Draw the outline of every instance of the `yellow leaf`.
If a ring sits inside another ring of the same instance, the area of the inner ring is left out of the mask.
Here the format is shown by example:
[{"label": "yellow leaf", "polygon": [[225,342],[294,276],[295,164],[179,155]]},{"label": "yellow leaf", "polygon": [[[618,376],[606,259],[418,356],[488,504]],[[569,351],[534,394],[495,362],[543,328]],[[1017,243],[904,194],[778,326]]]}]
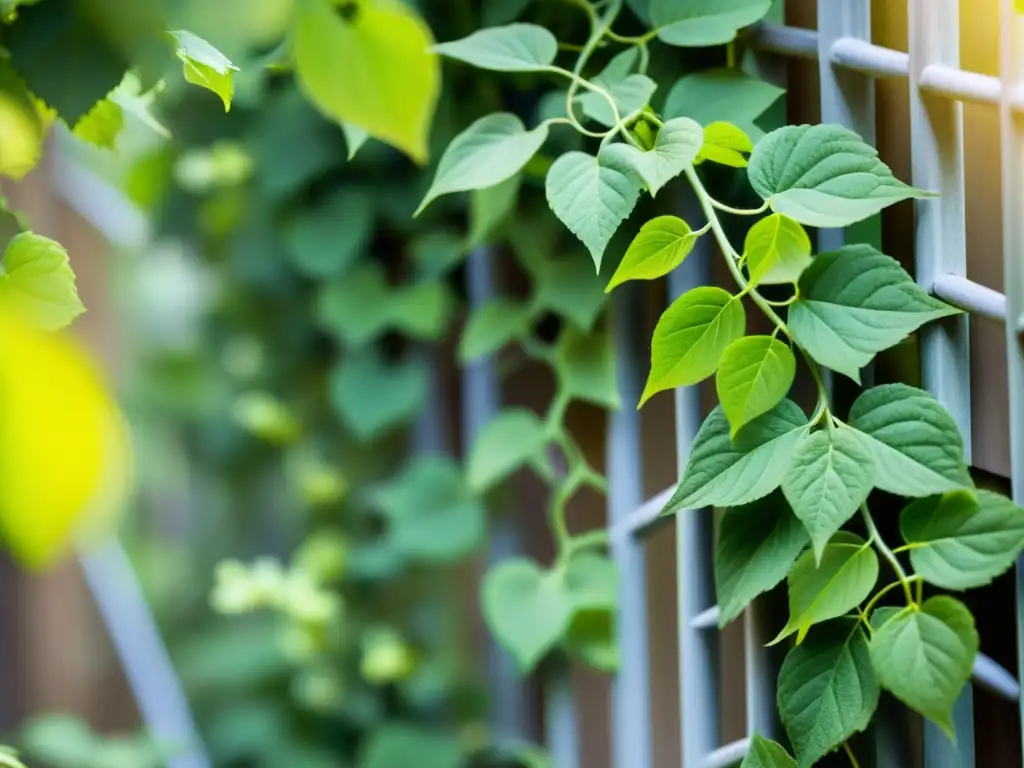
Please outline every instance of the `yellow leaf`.
[{"label": "yellow leaf", "polygon": [[437,57],[431,50],[434,41],[429,28],[414,10],[395,0],[349,0],[336,4],[328,0],[303,0],[295,17],[291,40],[298,81],[304,92],[316,107],[336,121],[364,130],[371,136],[394,146],[422,165],[427,160],[429,131],[440,88],[440,69]]},{"label": "yellow leaf", "polygon": [[89,355],[71,337],[35,329],[8,311],[0,315],[0,465],[0,534],[13,555],[27,569],[41,569],[51,564],[77,542],[109,533],[128,496],[131,474],[131,453],[127,425]]}]

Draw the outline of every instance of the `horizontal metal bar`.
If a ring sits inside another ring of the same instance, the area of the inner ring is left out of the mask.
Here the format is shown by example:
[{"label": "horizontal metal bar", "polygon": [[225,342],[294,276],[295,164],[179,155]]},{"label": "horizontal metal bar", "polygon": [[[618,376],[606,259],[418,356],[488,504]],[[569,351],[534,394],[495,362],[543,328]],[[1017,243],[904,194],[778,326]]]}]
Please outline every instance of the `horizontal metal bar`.
[{"label": "horizontal metal bar", "polygon": [[722,747],[707,755],[703,763],[702,768],[728,768],[737,764],[745,757],[750,747],[750,738],[744,738]]},{"label": "horizontal metal bar", "polygon": [[694,629],[712,629],[717,628],[718,621],[720,612],[718,606],[716,605],[694,616],[690,621],[690,627]]},{"label": "horizontal metal bar", "polygon": [[1018,679],[991,658],[979,653],[976,658],[973,669],[973,681],[977,686],[1008,700],[1015,702],[1020,700],[1021,687]]},{"label": "horizontal metal bar", "polygon": [[1001,94],[1001,83],[999,78],[967,71],[941,64],[932,64],[925,67],[920,76],[919,87],[924,91],[944,96],[964,102],[982,104],[998,104]]},{"label": "horizontal metal bar", "polygon": [[767,22],[761,22],[750,29],[750,42],[759,50],[813,60],[818,58],[818,34],[816,30],[795,27]]},{"label": "horizontal metal bar", "polygon": [[646,501],[639,507],[610,528],[608,537],[613,545],[629,537],[643,535],[660,521],[662,511],[676,490],[676,486],[672,486]]},{"label": "horizontal metal bar", "polygon": [[935,279],[931,289],[934,295],[971,314],[999,322],[1006,322],[1006,298],[1004,294],[960,276],[951,274],[944,274]]},{"label": "horizontal metal bar", "polygon": [[836,65],[877,78],[907,78],[909,70],[909,54],[873,44],[863,39],[851,37],[841,37],[834,42],[830,51],[831,61]]}]

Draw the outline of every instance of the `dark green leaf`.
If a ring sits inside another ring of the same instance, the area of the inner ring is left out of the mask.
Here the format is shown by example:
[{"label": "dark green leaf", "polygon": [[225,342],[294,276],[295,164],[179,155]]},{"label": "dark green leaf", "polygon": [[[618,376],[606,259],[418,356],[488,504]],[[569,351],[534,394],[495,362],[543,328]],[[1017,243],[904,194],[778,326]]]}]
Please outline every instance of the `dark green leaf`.
[{"label": "dark green leaf", "polygon": [[555,367],[565,395],[612,410],[621,408],[614,354],[610,336],[603,332],[596,332],[589,335],[584,334],[572,326],[568,326],[562,331],[555,349]]}]

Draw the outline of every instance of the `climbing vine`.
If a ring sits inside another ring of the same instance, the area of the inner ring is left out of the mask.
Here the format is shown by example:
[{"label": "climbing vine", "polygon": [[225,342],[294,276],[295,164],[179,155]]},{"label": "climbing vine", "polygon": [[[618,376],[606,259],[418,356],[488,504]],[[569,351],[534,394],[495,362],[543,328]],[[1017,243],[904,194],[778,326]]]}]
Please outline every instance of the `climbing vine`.
[{"label": "climbing vine", "polygon": [[[652,0],[644,14],[651,31],[631,36],[614,31],[623,2],[575,2],[589,20],[590,36],[565,47],[545,27],[519,23],[489,28],[435,48],[442,55],[486,70],[545,73],[565,81],[564,105],[529,128],[515,114],[486,114],[455,138],[446,149],[421,209],[442,194],[494,187],[528,166],[554,126],[569,126],[598,145],[594,151],[570,150],[553,159],[544,176],[550,209],[588,249],[599,272],[610,240],[646,191],[652,198],[680,177],[703,211],[702,223],[664,214],[648,221],[629,245],[607,287],[661,277],[681,266],[700,238],[712,238],[736,287],[699,286],[676,299],[660,318],[652,339],[650,372],[640,404],[658,392],[714,379],[719,402],[697,434],[684,474],[664,514],[706,514],[701,508],[723,508],[716,542],[715,573],[721,626],[730,623],[758,596],[786,580],[790,615],[772,644],[792,644],[779,678],[778,709],[796,759],[780,745],[756,737],[743,766],[809,766],[840,747],[857,764],[849,739],[870,724],[883,688],[953,736],[952,706],[970,676],[979,642],[971,612],[950,593],[982,586],[1011,567],[1024,547],[1024,511],[999,494],[975,488],[963,455],[963,440],[952,417],[931,394],[901,383],[870,387],[843,413],[826,384],[825,368],[860,384],[860,370],[920,327],[958,314],[958,310],[926,294],[895,260],[868,243],[814,255],[807,227],[845,229],[897,202],[932,196],[901,182],[858,135],[837,125],[785,126],[754,140],[745,126],[727,120],[700,123],[686,112],[701,106],[681,99],[679,114],[648,106],[657,85],[647,74],[651,42],[680,46],[726,44],[734,61],[737,31],[764,16],[770,3],[740,2],[720,11],[693,4]],[[551,523],[559,554],[550,571],[519,559],[497,565],[484,581],[482,600],[492,629],[526,669],[559,643],[571,642],[571,616],[615,575],[589,547],[603,543],[598,535],[569,536],[562,515],[565,490],[597,481],[556,429],[567,389],[560,389],[546,424],[526,414],[505,411],[487,429],[472,453],[469,466],[519,466],[549,443],[560,444],[570,470],[553,488]],[[709,193],[700,165],[708,163],[742,168],[761,205],[738,209]],[[869,498],[873,489],[910,499],[900,516],[901,544],[885,541],[874,520]],[[801,361],[816,383],[817,399],[810,416],[788,397]],[[755,219],[740,248],[730,237],[721,217]],[[607,45],[623,49],[602,70],[588,76],[591,55]],[[770,334],[747,335],[748,307],[768,318]],[[571,69],[556,64],[561,48],[579,51]]]}]

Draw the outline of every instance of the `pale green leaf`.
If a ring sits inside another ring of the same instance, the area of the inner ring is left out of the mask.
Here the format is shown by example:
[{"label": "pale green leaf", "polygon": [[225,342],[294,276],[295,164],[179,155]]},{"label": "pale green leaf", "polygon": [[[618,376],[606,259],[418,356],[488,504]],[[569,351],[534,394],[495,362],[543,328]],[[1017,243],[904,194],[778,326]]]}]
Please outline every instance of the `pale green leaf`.
[{"label": "pale green leaf", "polygon": [[604,332],[585,334],[572,326],[567,326],[560,335],[555,348],[555,368],[565,396],[614,410],[621,407],[612,342],[610,336]]},{"label": "pale green leaf", "polygon": [[736,168],[746,167],[748,163],[746,156],[750,154],[753,148],[752,142],[748,135],[741,129],[726,122],[714,122],[704,127],[704,142],[698,155],[694,162],[695,165],[708,161]]},{"label": "pale green leaf", "polygon": [[722,355],[720,365],[716,375],[716,392],[730,424],[731,433],[734,437],[741,427],[775,407],[788,393],[796,374],[796,360],[790,346],[774,337],[766,336],[749,336],[738,339],[728,346]]},{"label": "pale green leaf", "polygon": [[31,232],[21,232],[10,239],[3,254],[3,274],[0,278],[0,307],[16,311],[31,323],[47,330],[57,330],[68,325],[86,310],[79,298],[67,251],[58,242]]},{"label": "pale green leaf", "polygon": [[487,491],[542,454],[547,442],[544,425],[534,413],[524,408],[509,408],[498,413],[480,432],[473,444],[467,467],[469,487],[477,492]]},{"label": "pale green leaf", "polygon": [[820,363],[859,382],[859,370],[870,362],[877,353],[894,345],[927,322],[960,313],[956,309],[926,294],[894,260],[868,245],[849,245],[836,251],[817,255],[799,279],[800,299],[790,308],[788,323],[796,341]]},{"label": "pale green leaf", "polygon": [[464,759],[463,750],[459,742],[450,736],[421,727],[394,720],[386,723],[369,734],[360,753],[358,768],[391,768],[404,765],[420,768],[459,768]]},{"label": "pale green leaf", "polygon": [[922,497],[957,489],[974,487],[964,460],[963,443],[958,427],[947,411],[927,392],[902,384],[890,384],[866,390],[855,402],[850,411],[849,425],[863,434],[866,445],[875,459],[875,486],[890,493],[913,497]]},{"label": "pale green leaf", "polygon": [[548,128],[543,123],[528,132],[519,118],[511,113],[501,112],[482,117],[453,139],[441,157],[433,183],[414,215],[419,215],[436,197],[457,192],[485,189],[504,182],[519,172],[541,147],[548,135]]},{"label": "pale green leaf", "polygon": [[657,88],[657,84],[646,75],[638,74],[631,74],[617,82],[605,84],[606,91],[615,106],[615,111],[612,110],[612,105],[604,94],[596,91],[586,91],[579,96],[578,100],[585,115],[607,127],[612,127],[646,107]]},{"label": "pale green leaf", "polygon": [[901,532],[910,549],[911,563],[915,572],[930,583],[945,589],[961,590],[983,586],[1010,568],[1024,548],[1024,511],[1004,496],[988,491],[952,491],[940,496],[932,496],[914,501],[903,510],[900,520]]},{"label": "pale green leaf", "polygon": [[581,330],[588,331],[592,328],[605,302],[603,279],[595,272],[584,253],[575,252],[569,255],[543,260],[535,269],[535,285],[534,302],[536,306],[559,314],[568,319]]},{"label": "pale green leaf", "polygon": [[407,556],[431,563],[448,562],[469,554],[480,544],[485,533],[486,513],[479,499],[468,492],[460,467],[450,459],[425,455],[414,460],[373,495],[387,522],[389,543]]},{"label": "pale green leaf", "polygon": [[368,139],[370,134],[362,128],[346,121],[342,121],[340,124],[346,143],[348,160],[352,160]]},{"label": "pale green leaf", "polygon": [[376,0],[372,3],[353,4],[354,11],[346,16],[328,0],[299,0],[294,18],[291,40],[299,85],[314,105],[334,120],[361,128],[371,136],[396,147],[421,164],[426,161],[428,153],[427,139],[440,88],[440,67],[436,56],[430,49],[433,42],[429,28],[413,9],[398,0]]},{"label": "pale green leaf", "polygon": [[413,339],[437,341],[444,337],[455,305],[455,300],[446,282],[439,281],[417,283],[394,293],[388,303],[390,323],[393,327]]},{"label": "pale green leaf", "polygon": [[902,200],[933,196],[899,181],[879,158],[877,151],[852,131],[837,124],[788,126],[773,131],[755,145],[748,168],[748,176],[755,190],[776,212],[785,214],[805,225],[832,228],[845,227],[861,221]]},{"label": "pale green leaf", "polygon": [[184,78],[190,83],[206,88],[219,96],[223,103],[226,111],[230,110],[234,87],[233,72],[239,70],[229,59],[203,38],[185,30],[169,31],[176,44],[176,55],[183,63]]},{"label": "pale green leaf", "polygon": [[19,760],[16,752],[7,748],[0,748],[0,767],[5,768],[26,768],[26,766]]},{"label": "pale green leaf", "polygon": [[299,273],[309,278],[320,279],[338,277],[345,273],[357,259],[365,254],[373,234],[375,222],[374,199],[364,190],[342,187],[329,195],[301,209],[284,224],[283,233],[285,252],[292,264]]},{"label": "pale green leaf", "polygon": [[667,215],[654,218],[645,223],[628,248],[605,290],[607,294],[617,286],[629,280],[651,280],[664,276],[680,265],[693,248],[698,238],[686,222],[676,216]]},{"label": "pale green leaf", "polygon": [[782,489],[797,518],[801,520],[810,535],[816,558],[820,559],[827,543],[843,524],[853,516],[871,492],[875,475],[875,460],[858,433],[848,428],[840,427],[820,430],[804,438],[794,452],[791,466],[782,482]]},{"label": "pale green leaf", "polygon": [[613,157],[606,157],[603,153],[598,157],[574,150],[562,155],[553,164],[546,175],[546,194],[549,205],[558,218],[586,245],[599,272],[605,248],[619,226],[630,215],[640,195],[640,183],[631,170],[618,164]]},{"label": "pale green leaf", "polygon": [[908,607],[882,624],[873,634],[870,645],[871,660],[881,685],[908,706],[936,722],[949,736],[953,738],[952,706],[969,679],[980,643],[971,613],[961,602],[947,596],[929,598],[921,607]]},{"label": "pale green leaf", "polygon": [[706,419],[698,432],[680,484],[662,514],[671,514],[683,509],[697,509],[708,506],[729,507],[745,504],[766,496],[778,487],[789,468],[793,451],[807,429],[807,417],[797,404],[784,399],[776,408],[747,425],[732,439],[728,420],[720,406],[716,407]]},{"label": "pale green leaf", "polygon": [[73,132],[76,137],[103,149],[114,149],[116,145],[116,140],[124,126],[124,110],[116,103],[108,98],[97,102],[89,112],[85,115],[74,125]]},{"label": "pale green leaf", "polygon": [[722,517],[717,530],[714,561],[715,587],[719,610],[719,626],[724,627],[739,615],[754,598],[778,585],[786,576],[800,554],[809,543],[807,532],[794,515],[781,494],[773,494],[750,504],[728,508]]},{"label": "pale green leaf", "polygon": [[866,730],[878,705],[880,690],[871,662],[867,637],[858,620],[842,618],[815,627],[804,642],[790,650],[779,673],[777,696],[780,717],[788,735],[800,767],[809,768],[856,733]]},{"label": "pale green leaf", "polygon": [[512,655],[522,673],[528,673],[565,635],[575,607],[559,572],[544,572],[535,562],[524,559],[509,559],[499,563],[488,571],[483,580],[482,591],[483,612],[489,626],[497,639]]},{"label": "pale green leaf", "polygon": [[657,30],[658,38],[669,45],[689,47],[704,47],[729,43],[735,38],[738,30],[759,21],[771,8],[771,0],[688,0],[684,2],[677,0],[650,0],[649,11],[652,26]]},{"label": "pale green leaf", "polygon": [[171,133],[150,111],[160,89],[160,85],[154,86],[150,91],[143,92],[142,84],[137,75],[130,71],[125,73],[121,82],[110,94],[108,98],[122,109],[125,115],[129,115],[163,138],[171,138]]},{"label": "pale green leaf", "polygon": [[411,257],[416,265],[418,276],[422,279],[438,279],[457,267],[465,258],[467,254],[466,242],[456,230],[433,229],[411,240],[408,245]]},{"label": "pale green leaf", "polygon": [[788,577],[790,617],[786,625],[771,644],[775,644],[795,633],[800,645],[812,626],[844,615],[858,606],[870,596],[877,582],[879,571],[878,559],[870,544],[850,534],[839,533],[825,547],[817,564],[814,551],[807,551],[797,561]]},{"label": "pale green leaf", "polygon": [[665,122],[659,131],[651,150],[643,151],[625,143],[612,144],[606,148],[605,153],[631,168],[644,180],[653,198],[670,181],[693,164],[703,145],[703,130],[700,125],[688,118],[677,118]]},{"label": "pale green leaf", "polygon": [[805,269],[811,264],[812,245],[808,234],[798,222],[781,214],[772,214],[756,222],[745,237],[744,256],[750,272],[750,282],[755,285],[796,283]]},{"label": "pale green leaf", "polygon": [[515,23],[503,26],[482,29],[462,39],[435,45],[433,50],[446,57],[459,60],[482,69],[509,72],[543,71],[552,65],[557,55],[557,40],[546,28],[537,25],[524,23]]},{"label": "pale green leaf", "polygon": [[517,172],[504,181],[490,187],[471,191],[469,214],[470,225],[468,237],[469,247],[476,247],[489,241],[515,209],[523,176]]},{"label": "pale green leaf", "polygon": [[586,551],[574,555],[567,564],[563,575],[565,588],[576,611],[600,609],[613,609],[617,605],[619,570],[615,562],[604,555]]},{"label": "pale green leaf", "polygon": [[492,354],[508,343],[520,337],[529,330],[530,310],[528,305],[506,298],[496,297],[489,300],[474,310],[470,316],[460,341],[459,356],[461,361],[470,361]]},{"label": "pale green leaf", "polygon": [[766,739],[756,733],[752,737],[750,747],[739,768],[797,768],[797,764],[781,745],[773,741]]},{"label": "pale green leaf", "polygon": [[[668,94],[663,111],[665,118],[689,117],[706,127],[716,123],[730,124],[755,142],[764,136],[764,132],[754,123],[785,93],[784,89],[747,74],[737,68],[723,68],[701,71],[685,75],[677,81]],[[750,152],[752,147],[743,151]]]},{"label": "pale green leaf", "polygon": [[725,350],[730,344],[744,335],[746,318],[742,303],[725,290],[712,286],[702,286],[691,290],[679,298],[664,312],[655,329],[652,341],[651,370],[640,402],[640,406],[654,394],[660,391],[695,384],[714,374]]},{"label": "pale green leaf", "polygon": [[635,47],[631,46],[617,54],[611,59],[601,72],[591,78],[591,82],[606,89],[610,88],[623,81],[631,74],[633,74],[639,59],[639,50]]},{"label": "pale green leaf", "polygon": [[370,349],[347,357],[337,364],[331,375],[330,386],[331,403],[341,420],[358,439],[365,441],[377,439],[389,430],[412,419],[423,406],[427,393],[428,379],[426,370],[417,362],[388,363]]}]

